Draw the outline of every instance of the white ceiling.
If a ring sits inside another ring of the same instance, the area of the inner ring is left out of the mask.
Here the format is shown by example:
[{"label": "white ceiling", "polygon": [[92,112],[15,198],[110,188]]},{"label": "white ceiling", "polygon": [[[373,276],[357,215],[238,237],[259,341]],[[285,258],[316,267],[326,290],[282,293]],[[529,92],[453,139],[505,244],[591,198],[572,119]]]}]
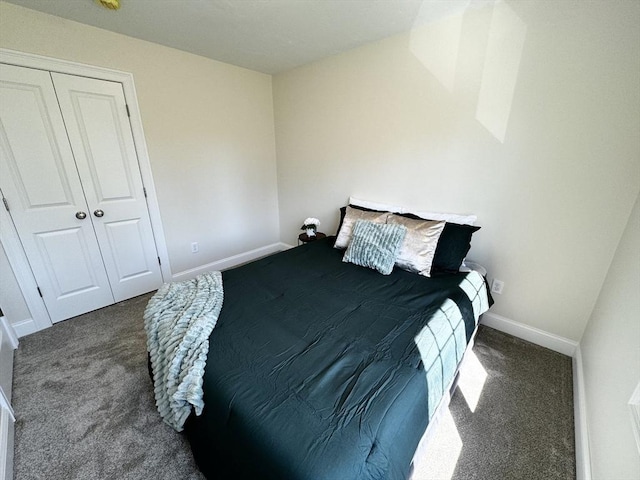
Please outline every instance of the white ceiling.
[{"label": "white ceiling", "polygon": [[269,74],[277,73],[393,35],[461,10],[473,3],[483,3],[487,0],[120,0],[121,8],[116,11],[105,9],[92,0],[6,0],[11,3],[101,28]]}]

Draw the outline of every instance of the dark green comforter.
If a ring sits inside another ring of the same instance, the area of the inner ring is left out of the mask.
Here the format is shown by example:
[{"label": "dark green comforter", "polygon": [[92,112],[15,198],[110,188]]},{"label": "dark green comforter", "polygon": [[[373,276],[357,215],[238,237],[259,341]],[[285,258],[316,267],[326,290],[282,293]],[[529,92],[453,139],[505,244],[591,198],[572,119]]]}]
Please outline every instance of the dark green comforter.
[{"label": "dark green comforter", "polygon": [[[341,262],[343,252],[333,249],[330,238],[295,248],[223,273],[225,299],[218,323],[211,335],[208,359],[204,379],[204,411],[201,417],[190,416],[185,429],[200,468],[208,478],[260,478],[313,480],[406,479],[413,454],[426,428],[433,405],[428,406],[427,375],[414,339],[447,297],[454,299],[463,314],[467,342],[475,327],[471,304],[458,286],[465,274],[427,278],[397,269],[387,277],[375,271]],[[445,386],[451,378],[438,380]]]}]

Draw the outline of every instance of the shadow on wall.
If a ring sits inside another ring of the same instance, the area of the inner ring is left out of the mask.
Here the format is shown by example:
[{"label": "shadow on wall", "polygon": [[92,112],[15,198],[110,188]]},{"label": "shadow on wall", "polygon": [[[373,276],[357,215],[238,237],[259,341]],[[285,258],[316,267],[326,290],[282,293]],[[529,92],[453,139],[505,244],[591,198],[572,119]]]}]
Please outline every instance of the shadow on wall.
[{"label": "shadow on wall", "polygon": [[499,0],[452,0],[454,1],[436,3],[423,1],[410,36],[410,49],[413,54],[448,91],[453,93],[458,72],[458,56],[462,36],[464,16],[468,9],[493,8],[487,38],[479,92],[477,97],[475,118],[500,142],[504,144],[527,29],[525,24],[507,4]]}]

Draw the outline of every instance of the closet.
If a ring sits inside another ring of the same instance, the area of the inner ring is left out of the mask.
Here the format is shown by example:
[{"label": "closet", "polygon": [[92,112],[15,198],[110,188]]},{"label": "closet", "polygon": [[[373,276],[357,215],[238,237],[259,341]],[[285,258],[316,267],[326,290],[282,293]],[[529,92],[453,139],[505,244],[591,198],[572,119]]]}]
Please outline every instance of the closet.
[{"label": "closet", "polygon": [[4,206],[8,211],[52,323],[157,289],[163,281],[156,247],[122,85],[117,82],[2,64],[0,68],[0,185]]}]

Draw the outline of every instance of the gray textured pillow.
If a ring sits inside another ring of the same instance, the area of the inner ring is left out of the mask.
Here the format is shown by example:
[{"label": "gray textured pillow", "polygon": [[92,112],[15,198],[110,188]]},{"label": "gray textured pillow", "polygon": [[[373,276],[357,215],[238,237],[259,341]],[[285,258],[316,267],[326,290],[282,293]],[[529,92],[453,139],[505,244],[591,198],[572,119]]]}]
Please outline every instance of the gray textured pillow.
[{"label": "gray textured pillow", "polygon": [[389,215],[391,215],[387,212],[375,212],[356,209],[347,206],[345,216],[341,227],[333,247],[341,249],[347,248],[351,240],[353,228],[357,220],[365,220],[376,223],[385,224]]},{"label": "gray textured pillow", "polygon": [[392,271],[406,232],[406,227],[398,224],[382,224],[359,220],[355,224],[353,230],[353,236],[343,258],[343,262],[349,262],[357,265],[374,269],[385,275],[389,275]]},{"label": "gray textured pillow", "polygon": [[407,231],[399,253],[395,263],[398,267],[411,272],[415,272],[421,275],[429,277],[438,241],[446,223],[445,221],[436,221],[406,218],[392,213],[387,220],[387,224],[398,224],[406,227]]}]

